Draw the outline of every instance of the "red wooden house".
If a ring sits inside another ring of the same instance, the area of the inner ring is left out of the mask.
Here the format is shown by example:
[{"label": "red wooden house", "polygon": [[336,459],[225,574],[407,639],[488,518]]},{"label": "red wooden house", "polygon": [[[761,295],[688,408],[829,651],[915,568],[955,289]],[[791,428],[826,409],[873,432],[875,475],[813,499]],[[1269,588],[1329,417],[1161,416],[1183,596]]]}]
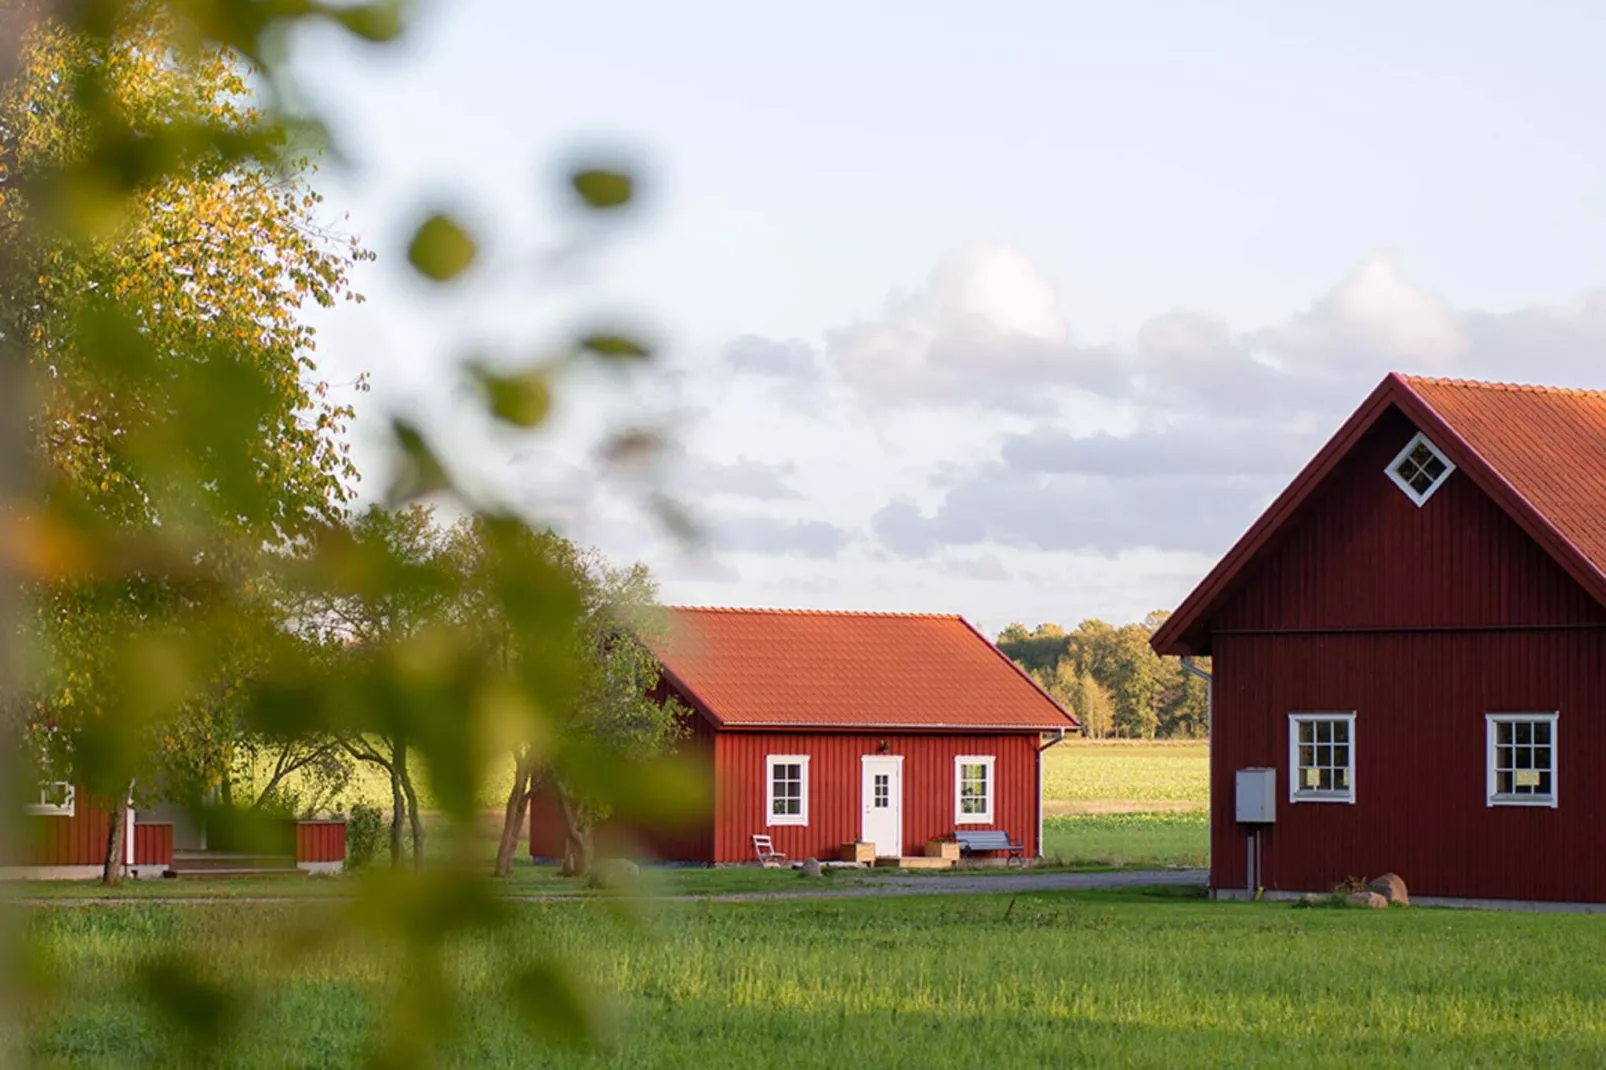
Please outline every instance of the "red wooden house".
[{"label": "red wooden house", "polygon": [[[157,877],[195,870],[234,872],[234,867],[288,869],[317,873],[339,872],[343,868],[346,851],[345,820],[304,820],[294,822],[294,857],[287,852],[282,859],[265,856],[240,856],[206,851],[205,835],[182,807],[162,802],[147,810],[126,809],[122,864],[124,874],[136,877]],[[94,798],[81,787],[63,781],[40,785],[36,801],[27,804],[27,813],[0,852],[0,879],[93,879],[102,873],[114,808],[110,800]]]},{"label": "red wooden house", "polygon": [[[1595,849],[1606,808],[1606,600],[1606,393],[1390,376],[1378,387],[1153,637],[1159,653],[1213,657],[1211,885],[1221,891],[1256,884],[1272,891],[1328,891],[1347,877],[1399,872],[1417,896],[1606,902],[1606,855]],[[1240,823],[1235,787],[1239,771],[1252,768],[1274,781],[1268,823]]]},{"label": "red wooden house", "polygon": [[[723,863],[754,860],[753,835],[770,835],[776,849],[793,859],[836,858],[844,842],[871,841],[878,856],[921,854],[927,840],[961,830],[1002,830],[1024,846],[1028,858],[1040,854],[1041,752],[1077,723],[985,638],[959,616],[691,608],[676,608],[667,636],[651,642],[663,668],[663,688],[691,710],[686,750],[704,760],[713,807],[692,828],[638,835],[663,860]],[[548,797],[539,795],[532,801],[530,848],[535,858],[561,855],[562,832]]]}]

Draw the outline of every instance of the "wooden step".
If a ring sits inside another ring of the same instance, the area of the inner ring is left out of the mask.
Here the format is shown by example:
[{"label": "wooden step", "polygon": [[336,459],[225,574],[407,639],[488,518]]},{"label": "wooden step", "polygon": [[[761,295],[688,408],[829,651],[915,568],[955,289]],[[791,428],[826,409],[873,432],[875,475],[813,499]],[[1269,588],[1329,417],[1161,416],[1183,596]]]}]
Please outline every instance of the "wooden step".
[{"label": "wooden step", "polygon": [[921,869],[939,869],[954,868],[955,861],[938,857],[916,856],[905,856],[903,857],[878,857],[874,865],[878,868]]},{"label": "wooden step", "polygon": [[230,879],[267,876],[286,877],[307,876],[307,872],[292,865],[285,867],[257,867],[190,869],[172,869],[167,872],[174,878],[183,880],[212,879]]},{"label": "wooden step", "polygon": [[256,854],[221,852],[175,852],[169,867],[176,871],[207,871],[218,870],[295,868],[295,857],[289,854]]}]

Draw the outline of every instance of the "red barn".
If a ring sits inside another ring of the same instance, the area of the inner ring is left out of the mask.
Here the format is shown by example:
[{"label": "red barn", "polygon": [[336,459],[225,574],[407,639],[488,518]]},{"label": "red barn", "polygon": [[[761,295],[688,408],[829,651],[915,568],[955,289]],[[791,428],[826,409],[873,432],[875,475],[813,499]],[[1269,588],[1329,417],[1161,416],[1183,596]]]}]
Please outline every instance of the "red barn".
[{"label": "red barn", "polygon": [[[1606,902],[1606,855],[1593,849],[1606,808],[1606,582],[1606,393],[1390,376],[1376,389],[1153,637],[1158,653],[1213,657],[1211,885],[1221,891],[1257,883],[1269,891],[1327,891],[1349,876],[1401,873],[1415,896]],[[1269,824],[1238,822],[1234,784],[1240,770],[1260,767],[1274,780]],[[1259,830],[1258,875],[1251,872],[1250,832]]]},{"label": "red barn", "polygon": [[[1040,853],[1041,752],[1077,723],[989,641],[959,616],[699,608],[676,608],[668,635],[651,643],[663,667],[663,688],[691,710],[690,736],[682,748],[705,760],[713,807],[694,828],[640,836],[664,860],[726,863],[754,861],[753,834],[767,835],[790,859],[835,858],[845,842],[873,841],[878,857],[922,854],[927,840],[959,830],[1004,830],[1034,858]],[[562,853],[562,830],[547,795],[532,799],[530,848],[534,857],[556,857]]]}]

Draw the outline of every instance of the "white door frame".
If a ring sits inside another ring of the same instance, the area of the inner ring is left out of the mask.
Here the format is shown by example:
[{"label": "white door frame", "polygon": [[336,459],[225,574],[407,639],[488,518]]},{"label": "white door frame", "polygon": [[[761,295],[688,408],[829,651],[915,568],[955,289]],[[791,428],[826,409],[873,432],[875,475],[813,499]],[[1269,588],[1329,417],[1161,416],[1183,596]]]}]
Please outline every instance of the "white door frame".
[{"label": "white door frame", "polygon": [[[861,757],[861,838],[875,843],[878,857],[901,856],[903,849],[902,820],[902,779],[903,755],[868,754]],[[878,774],[889,774],[889,806],[879,810],[874,807],[874,794],[873,777]],[[894,838],[890,845],[882,844],[882,835],[872,840],[872,821],[889,823]]]}]

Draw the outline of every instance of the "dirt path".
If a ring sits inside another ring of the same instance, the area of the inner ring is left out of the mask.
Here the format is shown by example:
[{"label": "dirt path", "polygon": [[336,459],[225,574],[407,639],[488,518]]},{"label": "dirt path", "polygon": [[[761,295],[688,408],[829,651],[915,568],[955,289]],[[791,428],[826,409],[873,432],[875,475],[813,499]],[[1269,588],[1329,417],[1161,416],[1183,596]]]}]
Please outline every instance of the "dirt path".
[{"label": "dirt path", "polygon": [[[1194,870],[1028,873],[979,876],[882,877],[853,887],[833,888],[817,885],[793,891],[671,894],[643,897],[653,902],[753,902],[780,900],[896,897],[909,895],[994,894],[1063,890],[1117,890],[1137,887],[1204,885],[1208,871]],[[128,905],[133,904],[178,905],[339,903],[351,901],[351,896],[178,897],[127,897],[35,898],[9,900],[9,904],[22,907]],[[511,902],[550,903],[591,900],[598,897],[583,895],[510,894],[500,897]]]}]

